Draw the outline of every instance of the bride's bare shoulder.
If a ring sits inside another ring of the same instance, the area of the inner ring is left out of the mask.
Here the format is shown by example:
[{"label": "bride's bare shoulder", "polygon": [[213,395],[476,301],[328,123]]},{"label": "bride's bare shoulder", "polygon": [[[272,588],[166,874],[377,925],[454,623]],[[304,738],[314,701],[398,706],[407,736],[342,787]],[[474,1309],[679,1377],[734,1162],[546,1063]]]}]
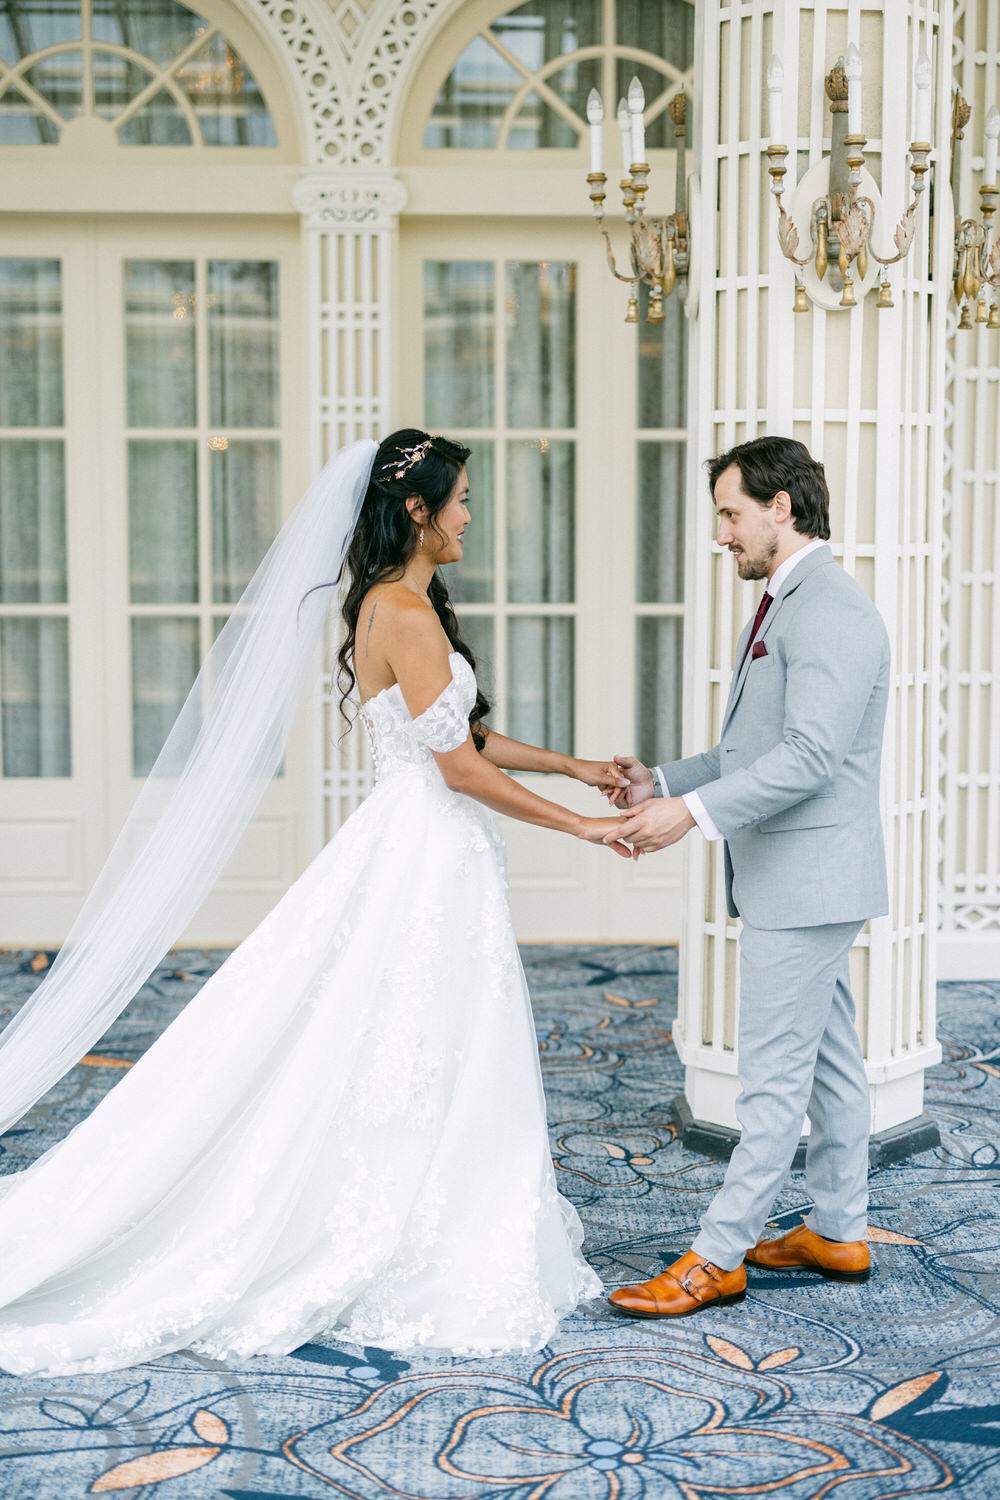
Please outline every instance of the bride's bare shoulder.
[{"label": "bride's bare shoulder", "polygon": [[436,612],[430,603],[399,580],[375,584],[365,595],[359,610],[359,628],[371,626],[382,635],[387,631],[394,633],[401,630],[407,631],[420,627],[423,622],[440,626]]}]

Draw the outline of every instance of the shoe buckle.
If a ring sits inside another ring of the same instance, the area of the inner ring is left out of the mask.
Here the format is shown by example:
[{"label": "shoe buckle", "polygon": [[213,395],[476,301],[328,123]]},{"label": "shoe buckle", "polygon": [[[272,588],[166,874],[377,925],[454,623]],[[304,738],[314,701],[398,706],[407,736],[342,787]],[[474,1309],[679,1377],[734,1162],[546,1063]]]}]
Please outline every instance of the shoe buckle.
[{"label": "shoe buckle", "polygon": [[709,1268],[709,1263],[698,1263],[690,1268],[680,1283],[681,1288],[697,1301],[701,1301],[700,1289],[691,1283],[691,1279],[695,1272],[704,1271],[713,1282],[715,1280]]}]

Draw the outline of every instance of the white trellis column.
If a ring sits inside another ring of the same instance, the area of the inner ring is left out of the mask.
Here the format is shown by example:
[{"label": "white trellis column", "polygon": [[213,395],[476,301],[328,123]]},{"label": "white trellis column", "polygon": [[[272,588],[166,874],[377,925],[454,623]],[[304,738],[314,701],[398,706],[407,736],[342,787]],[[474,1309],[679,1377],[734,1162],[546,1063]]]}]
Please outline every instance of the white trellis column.
[{"label": "white trellis column", "polygon": [[[730,557],[713,546],[713,516],[701,464],[714,452],[769,431],[799,437],[826,466],[831,491],[833,551],[877,603],[891,633],[894,672],[883,767],[882,803],[890,871],[891,913],[868,924],[852,956],[853,981],[871,1089],[874,1155],[884,1161],[934,1143],[936,1130],[923,1114],[923,1071],[941,1055],[935,1039],[936,781],[945,295],[930,283],[929,266],[945,267],[952,226],[945,211],[930,228],[925,192],[911,256],[891,272],[895,307],[878,312],[870,295],[854,310],[792,312],[793,272],[778,246],[767,172],[764,71],[774,50],[784,64],[788,200],[803,162],[816,163],[829,148],[830,119],[824,77],[852,40],[862,49],[865,83],[866,165],[880,183],[887,221],[877,239],[891,246],[893,228],[909,198],[908,147],[913,62],[924,45],[935,63],[936,160],[947,159],[951,15],[909,0],[886,0],[885,4],[703,0],[696,65],[696,140],[706,213],[698,261],[717,270],[703,285],[700,316],[691,331],[696,424],[691,447],[688,589],[693,617],[687,645],[686,752],[717,742],[740,627],[754,610],[758,589],[739,582]],[[685,1093],[676,1106],[690,1144],[719,1147],[736,1132],[737,926],[726,915],[721,847],[691,837],[676,1044],[685,1066]]]},{"label": "white trellis column", "polygon": [[[944,548],[944,663],[942,740],[941,869],[939,948],[941,978],[996,979],[1000,974],[1000,471],[996,439],[1000,429],[1000,333],[979,323],[960,331],[953,302],[949,310],[946,498]],[[973,112],[959,149],[955,212],[962,218],[979,218],[986,111],[1000,100],[1000,7],[992,0],[961,0],[955,7],[955,80]]]},{"label": "white trellis column", "polygon": [[[379,438],[390,430],[393,269],[400,213],[406,203],[406,191],[392,170],[308,169],[294,189],[294,204],[302,216],[307,248],[311,458],[314,472],[345,444],[364,437]],[[370,789],[371,773],[364,736],[353,732],[344,737],[334,680],[335,620],[333,616],[314,722],[314,762],[320,783],[314,839],[316,848],[325,842]]]}]

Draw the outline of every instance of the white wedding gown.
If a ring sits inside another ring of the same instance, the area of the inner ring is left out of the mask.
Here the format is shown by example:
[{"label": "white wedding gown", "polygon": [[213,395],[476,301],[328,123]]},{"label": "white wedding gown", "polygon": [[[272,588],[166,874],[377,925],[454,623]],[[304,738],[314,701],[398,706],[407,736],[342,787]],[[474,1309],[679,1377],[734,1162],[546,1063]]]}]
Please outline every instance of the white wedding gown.
[{"label": "white wedding gown", "polygon": [[452,681],[426,713],[413,720],[396,685],[363,707],[376,762],[376,788],[285,896],[91,1114],[30,1169],[7,1180],[0,1204],[0,1367],[14,1373],[66,1374],[117,1368],[187,1348],[220,1360],[287,1352],[320,1335],[401,1351],[422,1345],[462,1353],[532,1350],[547,1342],[562,1315],[602,1286],[578,1253],[583,1234],[577,1214],[556,1190],[530,1004],[510,922],[501,839],[486,808],[448,789],[429,750],[453,749],[465,739],[476,683],[464,657],[451,655]]}]

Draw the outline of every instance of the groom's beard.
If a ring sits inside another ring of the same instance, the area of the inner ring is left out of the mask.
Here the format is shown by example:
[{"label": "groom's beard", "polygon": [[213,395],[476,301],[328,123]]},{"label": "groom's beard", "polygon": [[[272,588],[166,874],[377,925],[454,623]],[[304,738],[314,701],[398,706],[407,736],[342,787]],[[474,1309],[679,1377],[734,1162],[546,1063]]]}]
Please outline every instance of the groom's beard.
[{"label": "groom's beard", "polygon": [[745,581],[755,581],[768,578],[773,570],[772,564],[778,550],[778,539],[774,538],[757,553],[751,554],[744,549],[737,559],[738,576]]}]

